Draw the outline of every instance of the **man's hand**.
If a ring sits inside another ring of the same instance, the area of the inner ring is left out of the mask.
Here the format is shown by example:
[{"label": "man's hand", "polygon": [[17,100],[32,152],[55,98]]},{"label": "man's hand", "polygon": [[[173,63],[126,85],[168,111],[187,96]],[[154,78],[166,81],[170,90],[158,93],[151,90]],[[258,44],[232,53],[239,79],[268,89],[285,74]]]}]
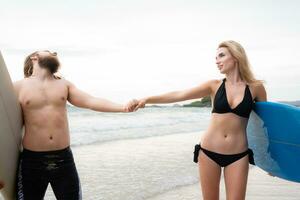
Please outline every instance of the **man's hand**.
[{"label": "man's hand", "polygon": [[0,191],[4,186],[4,182],[0,180]]},{"label": "man's hand", "polygon": [[139,101],[135,99],[134,99],[130,101],[125,105],[124,110],[124,112],[132,112],[137,110],[136,107],[138,105]]},{"label": "man's hand", "polygon": [[146,104],[146,99],[141,99],[137,102],[139,103],[135,106],[134,111],[138,110],[140,108],[144,108]]}]

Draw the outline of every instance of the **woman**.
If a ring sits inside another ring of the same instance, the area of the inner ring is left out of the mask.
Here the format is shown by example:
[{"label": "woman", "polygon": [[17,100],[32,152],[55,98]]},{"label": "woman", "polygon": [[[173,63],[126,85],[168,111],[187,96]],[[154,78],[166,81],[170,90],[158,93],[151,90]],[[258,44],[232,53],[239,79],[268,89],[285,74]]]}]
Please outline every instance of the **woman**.
[{"label": "woman", "polygon": [[232,199],[236,200],[245,199],[249,162],[253,163],[253,157],[252,152],[248,147],[246,132],[246,128],[250,112],[253,107],[253,103],[259,101],[266,101],[266,91],[261,81],[255,79],[250,69],[250,65],[247,58],[245,51],[241,45],[234,41],[225,41],[218,45],[216,59],[216,63],[220,73],[225,75],[224,80],[210,80],[196,87],[187,90],[171,92],[157,96],[148,97],[140,100],[136,109],[144,106],[149,103],[153,104],[158,103],[170,103],[204,97],[209,95],[213,103],[213,108],[210,123],[207,129],[202,136],[200,144],[195,146],[195,162],[199,161],[199,170],[203,199],[212,200],[219,199],[219,188],[221,171],[224,167],[224,176],[226,191],[226,199]]}]

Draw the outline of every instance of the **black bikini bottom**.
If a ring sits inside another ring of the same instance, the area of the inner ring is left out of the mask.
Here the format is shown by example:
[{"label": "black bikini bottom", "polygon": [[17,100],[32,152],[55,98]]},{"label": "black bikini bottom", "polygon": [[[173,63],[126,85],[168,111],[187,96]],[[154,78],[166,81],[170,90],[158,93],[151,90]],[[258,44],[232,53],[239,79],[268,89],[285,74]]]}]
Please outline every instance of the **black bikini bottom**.
[{"label": "black bikini bottom", "polygon": [[244,152],[236,154],[222,154],[210,151],[206,149],[202,148],[200,144],[196,144],[198,145],[195,145],[194,154],[194,162],[197,163],[200,150],[201,150],[211,159],[215,162],[221,167],[225,167],[231,164],[247,155],[249,155],[249,163],[253,165],[255,165],[254,161],[253,152],[251,149],[249,149]]}]

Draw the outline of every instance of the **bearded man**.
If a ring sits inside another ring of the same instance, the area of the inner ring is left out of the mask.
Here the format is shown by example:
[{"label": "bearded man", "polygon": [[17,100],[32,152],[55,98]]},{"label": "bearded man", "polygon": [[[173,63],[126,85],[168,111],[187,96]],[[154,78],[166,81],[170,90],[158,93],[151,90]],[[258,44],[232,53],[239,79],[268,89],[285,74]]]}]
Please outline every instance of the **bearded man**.
[{"label": "bearded man", "polygon": [[22,108],[25,131],[22,142],[23,150],[20,157],[19,166],[17,177],[17,199],[34,200],[39,200],[43,199],[48,185],[50,183],[57,199],[62,200],[77,200],[82,198],[81,193],[79,177],[76,168],[70,146],[70,138],[67,115],[67,101],[75,106],[101,112],[131,112],[137,104],[137,100],[132,100],[126,105],[120,105],[104,99],[94,97],[76,88],[74,84],[54,74],[59,70],[60,64],[56,54],[49,51],[38,51],[31,54],[25,59],[24,68],[24,79],[14,83],[14,87],[17,95],[18,100]]}]

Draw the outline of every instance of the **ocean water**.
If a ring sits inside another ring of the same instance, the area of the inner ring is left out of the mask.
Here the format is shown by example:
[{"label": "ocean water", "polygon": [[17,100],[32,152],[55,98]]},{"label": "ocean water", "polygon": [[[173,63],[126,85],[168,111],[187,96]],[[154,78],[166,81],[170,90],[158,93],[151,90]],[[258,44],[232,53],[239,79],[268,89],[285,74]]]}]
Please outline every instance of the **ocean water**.
[{"label": "ocean water", "polygon": [[129,139],[150,137],[180,133],[188,133],[197,131],[201,131],[207,127],[211,108],[179,107],[148,107],[133,113],[101,113],[74,107],[68,107],[68,113],[71,141],[72,146],[84,145],[89,144],[106,142]]}]

